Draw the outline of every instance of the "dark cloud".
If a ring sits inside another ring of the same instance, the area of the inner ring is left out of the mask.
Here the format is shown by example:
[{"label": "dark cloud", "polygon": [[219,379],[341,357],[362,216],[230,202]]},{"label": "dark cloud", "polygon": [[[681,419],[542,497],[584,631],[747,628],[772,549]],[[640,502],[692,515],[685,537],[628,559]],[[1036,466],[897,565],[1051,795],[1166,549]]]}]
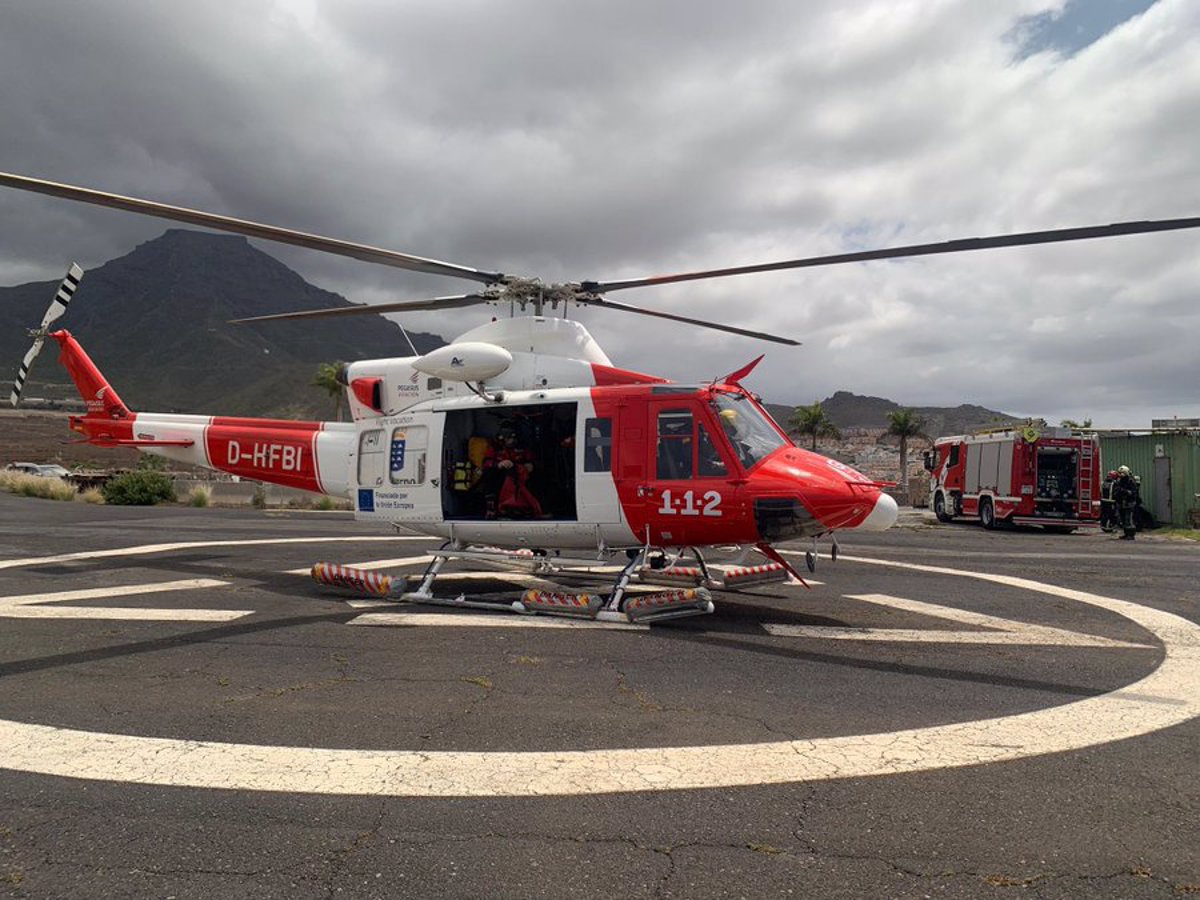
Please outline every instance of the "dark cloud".
[{"label": "dark cloud", "polygon": [[[618,278],[1016,230],[1198,214],[1200,197],[1194,149],[1200,141],[1199,12],[1187,1],[1086,3],[1028,0],[1012,8],[961,0],[930,7],[879,2],[610,3],[377,3],[364,0],[165,4],[142,0],[19,0],[6,8],[0,43],[2,169],[221,212],[481,267],[554,279]],[[1200,414],[1194,313],[1198,235],[1189,234],[748,277],[621,294],[622,300],[797,336],[805,347],[769,350],[754,387],[775,400],[801,403],[843,388],[914,403],[976,402],[1019,413],[1105,417]],[[6,191],[0,197],[0,284],[57,277],[68,257],[93,266],[163,231],[162,222]],[[686,379],[724,374],[765,349],[745,340],[585,309],[577,313],[619,363]],[[285,248],[266,247],[311,280],[357,301],[454,293],[459,284]],[[1055,29],[1082,20],[1089,38],[1086,53],[1013,53],[1013,37],[1040,15]],[[478,324],[483,312],[414,315],[406,324],[453,334]]]}]

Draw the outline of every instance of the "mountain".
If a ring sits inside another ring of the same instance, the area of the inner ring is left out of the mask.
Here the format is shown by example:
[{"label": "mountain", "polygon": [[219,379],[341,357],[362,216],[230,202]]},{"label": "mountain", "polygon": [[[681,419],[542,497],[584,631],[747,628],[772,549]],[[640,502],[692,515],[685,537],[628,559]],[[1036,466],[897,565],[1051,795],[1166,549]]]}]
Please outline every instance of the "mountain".
[{"label": "mountain", "polygon": [[[318,363],[407,355],[411,353],[398,325],[378,315],[231,325],[229,319],[322,307],[353,306],[342,297],[311,285],[284,264],[254,247],[243,237],[170,229],[158,238],[141,244],[128,254],[87,272],[59,326],[73,332],[130,408],[170,412],[331,417],[332,402],[311,383]],[[40,321],[58,282],[41,282],[0,289],[0,359],[11,361],[12,372],[30,344],[26,331]],[[54,386],[69,384],[64,370],[55,363],[53,344],[40,357],[25,391],[28,396],[73,396]],[[420,354],[446,343],[436,335],[408,332]]]},{"label": "mountain", "polygon": [[[872,429],[887,429],[888,423],[887,414],[906,407],[891,400],[839,391],[820,403],[831,420],[842,430],[857,428]],[[1024,419],[975,405],[963,404],[956,407],[913,407],[914,411],[926,421],[925,433],[931,437],[960,434],[979,428],[1020,422]],[[794,407],[767,404],[768,411],[782,424],[786,425]]]},{"label": "mountain", "polygon": [[[1023,421],[1024,419],[976,405],[962,404],[955,407],[913,407],[915,413],[926,420],[926,433],[935,436],[965,433],[977,428],[1003,425]],[[899,404],[883,398],[862,396],[843,391],[839,391],[821,403],[838,427],[853,427],[886,428],[888,424],[887,413],[904,408]]]}]

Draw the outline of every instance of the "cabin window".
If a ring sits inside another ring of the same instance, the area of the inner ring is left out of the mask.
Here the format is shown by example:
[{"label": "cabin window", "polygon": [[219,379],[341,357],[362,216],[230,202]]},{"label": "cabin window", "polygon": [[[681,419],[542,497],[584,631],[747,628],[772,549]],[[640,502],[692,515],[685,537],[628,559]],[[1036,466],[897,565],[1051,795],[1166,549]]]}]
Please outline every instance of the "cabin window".
[{"label": "cabin window", "polygon": [[359,441],[358,468],[358,484],[373,485],[379,485],[383,483],[384,440],[384,432],[381,428],[362,432]]},{"label": "cabin window", "polygon": [[693,416],[691,411],[686,409],[665,409],[658,414],[657,442],[656,447],[656,473],[658,479],[670,480],[689,479],[693,477]]},{"label": "cabin window", "polygon": [[389,456],[389,475],[391,483],[395,485],[418,485],[426,481],[428,429],[422,425],[403,428],[396,428],[392,431]]},{"label": "cabin window", "polygon": [[697,471],[700,477],[725,477],[727,473],[727,466],[720,456],[707,428],[702,424],[698,424],[698,439],[697,443],[698,461]]},{"label": "cabin window", "polygon": [[956,444],[951,446],[949,454],[948,466],[953,467],[958,465],[960,454],[960,446]]},{"label": "cabin window", "polygon": [[611,418],[589,418],[585,422],[584,472],[607,472],[611,471],[612,422]]}]

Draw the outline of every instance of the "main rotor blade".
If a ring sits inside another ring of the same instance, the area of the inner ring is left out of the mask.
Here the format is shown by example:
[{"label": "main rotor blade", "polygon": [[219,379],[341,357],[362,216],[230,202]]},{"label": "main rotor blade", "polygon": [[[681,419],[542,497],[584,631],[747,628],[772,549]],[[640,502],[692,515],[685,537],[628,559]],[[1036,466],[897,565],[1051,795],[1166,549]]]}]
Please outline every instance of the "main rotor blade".
[{"label": "main rotor blade", "polygon": [[578,301],[593,306],[597,306],[680,322],[757,339],[793,346],[799,346],[801,342],[791,339],[771,334],[674,314],[652,310],[602,298],[590,298]]},{"label": "main rotor blade", "polygon": [[382,314],[386,312],[397,312],[456,308],[488,302],[491,298],[476,294],[467,294],[416,301],[400,301],[382,304],[327,308],[267,315],[230,320],[230,324],[241,324],[277,320]]},{"label": "main rotor blade", "polygon": [[1200,217],[1178,219],[1116,223],[1107,225],[1061,229],[949,241],[805,258],[776,262],[610,282],[582,282],[583,290],[602,293],[631,288],[756,273],[866,261],[972,251],[1017,246],[1054,243],[1195,228],[1200,227]]},{"label": "main rotor blade", "polygon": [[7,173],[0,172],[0,185],[14,188],[191,224],[297,246],[408,270],[468,279],[487,284],[497,282],[503,277],[502,273],[495,273],[384,249],[190,209]]}]

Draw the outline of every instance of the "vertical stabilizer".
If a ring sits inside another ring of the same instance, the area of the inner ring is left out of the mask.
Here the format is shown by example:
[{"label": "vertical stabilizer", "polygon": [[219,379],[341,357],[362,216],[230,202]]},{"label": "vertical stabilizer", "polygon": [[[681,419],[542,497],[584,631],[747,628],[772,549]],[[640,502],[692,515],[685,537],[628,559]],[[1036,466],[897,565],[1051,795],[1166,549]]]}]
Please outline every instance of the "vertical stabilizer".
[{"label": "vertical stabilizer", "polygon": [[61,347],[60,362],[66,367],[84,402],[88,418],[125,419],[133,415],[80,345],[67,330],[59,330],[48,335],[57,341]]}]

